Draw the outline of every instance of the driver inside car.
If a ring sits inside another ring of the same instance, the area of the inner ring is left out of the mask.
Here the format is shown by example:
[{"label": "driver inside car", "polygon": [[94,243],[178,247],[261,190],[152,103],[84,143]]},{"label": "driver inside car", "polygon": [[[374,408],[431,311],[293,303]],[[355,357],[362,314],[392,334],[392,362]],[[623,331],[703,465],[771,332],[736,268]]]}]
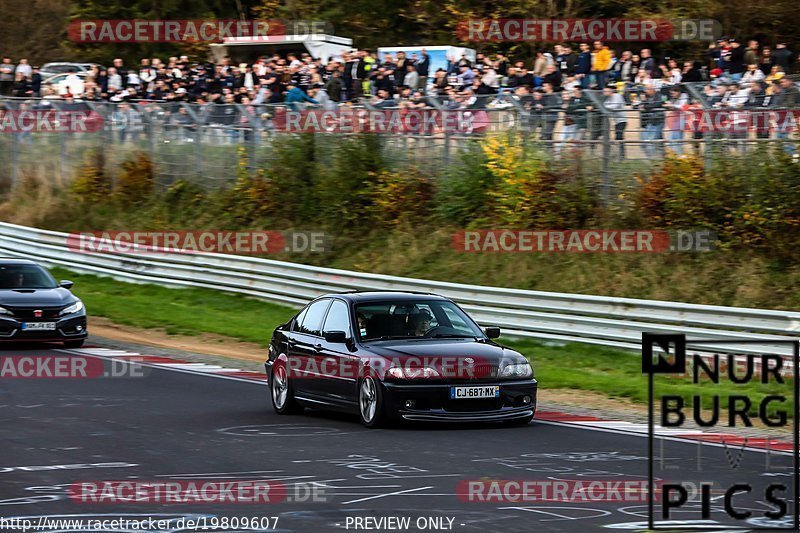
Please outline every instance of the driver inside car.
[{"label": "driver inside car", "polygon": [[411,316],[414,324],[414,336],[424,336],[425,333],[431,329],[432,316],[429,311],[424,309]]}]

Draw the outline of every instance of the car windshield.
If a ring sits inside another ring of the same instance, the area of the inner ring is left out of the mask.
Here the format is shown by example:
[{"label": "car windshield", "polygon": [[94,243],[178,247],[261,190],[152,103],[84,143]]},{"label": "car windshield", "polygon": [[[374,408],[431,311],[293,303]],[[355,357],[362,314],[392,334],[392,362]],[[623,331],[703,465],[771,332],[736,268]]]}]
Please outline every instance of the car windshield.
[{"label": "car windshield", "polygon": [[0,265],[0,289],[49,289],[56,288],[58,285],[53,277],[43,268],[37,265],[21,264],[8,264],[4,265]]},{"label": "car windshield", "polygon": [[408,300],[373,302],[356,305],[359,329],[359,336],[361,340],[414,339],[425,338],[481,338],[485,336],[479,327],[459,308],[451,302],[444,300],[427,300],[422,299],[418,301]]}]

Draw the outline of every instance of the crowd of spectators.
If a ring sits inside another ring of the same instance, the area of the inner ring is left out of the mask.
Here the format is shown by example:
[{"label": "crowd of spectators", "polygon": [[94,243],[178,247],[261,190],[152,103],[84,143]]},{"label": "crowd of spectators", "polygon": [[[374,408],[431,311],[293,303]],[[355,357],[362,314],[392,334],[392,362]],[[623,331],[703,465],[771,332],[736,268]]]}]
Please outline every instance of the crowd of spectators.
[{"label": "crowd of spectators", "polygon": [[[674,124],[679,113],[695,106],[722,108],[800,107],[797,87],[787,76],[798,62],[784,42],[773,47],[751,40],[745,44],[728,37],[711,43],[704,58],[693,60],[656,56],[651,49],[617,51],[599,41],[581,44],[576,48],[562,44],[538,51],[531,61],[514,60],[502,53],[478,54],[473,62],[465,56],[448,58],[448,66],[432,71],[430,57],[424,49],[418,54],[400,52],[379,57],[371,50],[354,50],[338,58],[319,59],[305,53],[259,57],[255,62],[235,64],[227,57],[217,62],[192,62],[188,56],[143,59],[133,67],[116,58],[110,67],[93,66],[88,72],[70,74],[58,85],[44,84],[38,68],[22,58],[15,64],[5,56],[0,64],[0,95],[8,96],[127,103],[146,101],[225,105],[234,121],[246,121],[234,104],[252,107],[267,104],[282,104],[294,109],[308,105],[329,109],[366,101],[375,108],[427,108],[435,97],[445,109],[507,107],[512,97],[534,118],[543,140],[552,140],[557,121],[563,120],[560,134],[563,139],[598,138],[598,128],[588,124],[586,115],[596,108],[597,99],[602,98],[613,137],[624,139],[628,111],[639,110],[642,140],[664,139],[676,142],[685,132]],[[685,90],[687,84],[696,84],[702,96]],[[587,98],[586,90],[598,90],[596,98]],[[776,137],[789,135],[787,131],[776,131]],[[185,110],[179,118],[191,121]]]},{"label": "crowd of spectators", "polygon": [[661,88],[679,84],[718,81],[725,83],[773,82],[791,72],[796,58],[783,42],[772,48],[752,39],[745,45],[728,37],[711,44],[704,60],[684,61],[669,56],[656,58],[650,49],[616,51],[600,41],[580,44],[577,49],[567,45],[555,45],[551,51],[542,49],[529,61],[513,60],[502,53],[478,55],[474,62],[464,56],[449,59],[448,66],[433,72],[427,52],[378,56],[370,50],[355,50],[339,58],[315,59],[309,53],[265,56],[252,63],[233,64],[228,56],[216,63],[191,62],[188,56],[171,57],[165,62],[157,58],[144,58],[135,66],[126,65],[121,58],[106,68],[95,65],[88,72],[76,73],[54,87],[44,85],[38,66],[31,66],[24,57],[16,63],[4,56],[0,65],[0,95],[21,97],[34,96],[62,97],[67,94],[90,100],[166,100],[204,103],[225,99],[232,93],[235,102],[270,103],[296,102],[319,94],[323,103],[351,101],[363,97],[379,98],[381,93],[396,100],[408,100],[425,96],[447,96],[454,92],[479,96],[510,92],[522,87],[530,91],[543,91],[547,83],[557,92],[575,87],[601,89],[611,84],[628,92],[643,92],[646,87]]}]

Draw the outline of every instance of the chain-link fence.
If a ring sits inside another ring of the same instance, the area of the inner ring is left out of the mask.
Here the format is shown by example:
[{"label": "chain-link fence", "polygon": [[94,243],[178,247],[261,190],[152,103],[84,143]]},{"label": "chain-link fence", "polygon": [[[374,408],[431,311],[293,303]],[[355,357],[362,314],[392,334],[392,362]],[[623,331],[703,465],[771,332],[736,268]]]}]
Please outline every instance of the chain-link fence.
[{"label": "chain-link fence", "polygon": [[[297,130],[285,126],[287,112],[307,119],[312,109],[335,117],[346,112],[367,115],[373,112],[400,116],[399,124],[379,132],[381,156],[392,165],[412,165],[435,174],[454,162],[459,153],[493,132],[518,132],[558,169],[559,164],[581,165],[598,178],[598,183],[609,190],[631,185],[635,175],[645,172],[668,153],[705,155],[744,152],[759,146],[776,145],[791,154],[797,154],[800,104],[789,107],[772,105],[780,102],[771,86],[764,95],[727,91],[723,102],[718,85],[684,85],[682,92],[665,87],[549,92],[504,91],[497,95],[437,97],[394,105],[363,103],[324,107],[295,104],[273,105],[133,101],[129,102],[84,101],[57,99],[0,99],[0,113],[47,110],[95,112],[102,118],[102,127],[96,132],[55,133],[11,130],[0,123],[0,177],[13,185],[27,175],[44,176],[55,184],[68,183],[84,164],[101,164],[112,178],[135,151],[147,154],[154,167],[158,184],[167,185],[183,178],[210,188],[225,186],[235,179],[242,160],[250,172],[269,164],[277,138],[315,130],[319,148],[335,153],[342,127],[327,128],[318,121]],[[459,127],[449,128],[439,121],[426,128],[410,127],[404,117],[421,113],[459,113]]]}]

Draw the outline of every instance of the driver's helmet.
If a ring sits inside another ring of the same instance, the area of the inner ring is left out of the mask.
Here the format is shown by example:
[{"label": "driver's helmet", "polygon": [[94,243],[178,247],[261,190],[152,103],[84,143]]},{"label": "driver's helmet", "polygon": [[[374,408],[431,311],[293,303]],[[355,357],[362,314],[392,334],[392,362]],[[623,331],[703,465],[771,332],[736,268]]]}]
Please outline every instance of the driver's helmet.
[{"label": "driver's helmet", "polygon": [[426,309],[421,309],[412,315],[410,322],[416,326],[421,323],[427,321],[429,324],[433,318],[430,312]]}]

